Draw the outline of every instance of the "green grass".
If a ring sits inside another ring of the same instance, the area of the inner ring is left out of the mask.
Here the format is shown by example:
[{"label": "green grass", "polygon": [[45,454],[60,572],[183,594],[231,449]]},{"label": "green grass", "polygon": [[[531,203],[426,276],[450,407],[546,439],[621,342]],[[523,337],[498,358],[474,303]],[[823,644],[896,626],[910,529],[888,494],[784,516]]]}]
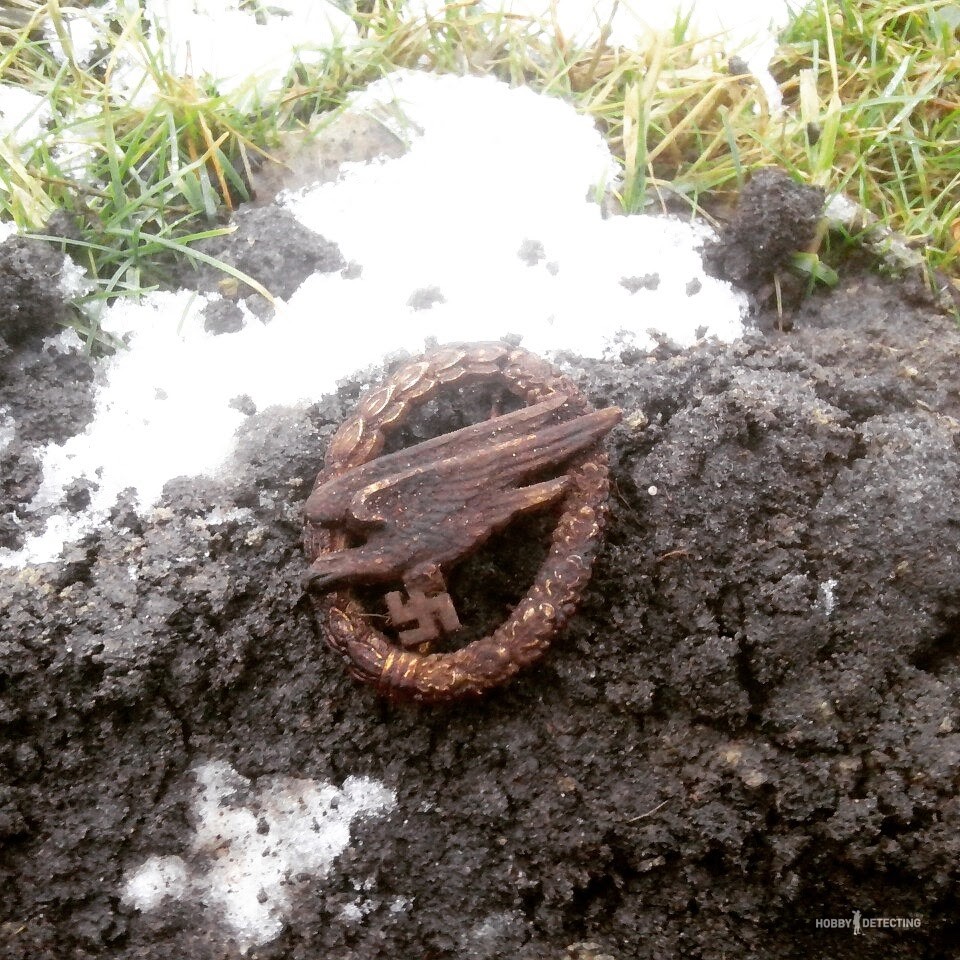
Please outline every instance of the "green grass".
[{"label": "green grass", "polygon": [[[0,82],[16,84],[42,97],[52,113],[48,132],[19,150],[0,140],[0,216],[39,233],[50,214],[60,209],[76,222],[79,233],[70,250],[94,279],[93,300],[140,292],[160,282],[168,259],[198,257],[191,244],[221,229],[230,210],[245,198],[250,167],[277,144],[280,133],[340,107],[350,93],[398,67],[426,66],[438,72],[486,73],[568,99],[597,122],[623,167],[618,200],[626,212],[684,207],[707,217],[729,205],[753,169],[778,163],[801,180],[853,198],[921,249],[929,265],[957,281],[960,245],[960,6],[953,0],[929,0],[904,7],[899,0],[819,1],[787,27],[771,69],[784,97],[785,110],[771,114],[754,79],[731,74],[719,42],[694,42],[682,17],[666,34],[648,36],[633,50],[571,44],[549,23],[481,11],[472,3],[454,3],[428,22],[409,18],[401,0],[371,0],[355,17],[363,41],[354,48],[329,50],[320,64],[294,66],[281,93],[252,110],[200,83],[171,75],[135,17],[104,34],[101,59],[86,68],[69,55],[59,63],[35,28],[48,21],[62,41],[67,40],[59,2],[7,0],[0,14]],[[119,50],[137,46],[161,95],[138,107],[111,85]],[[68,142],[86,148],[87,170],[82,177],[57,147]],[[804,269],[817,271],[815,251],[808,251]]]}]

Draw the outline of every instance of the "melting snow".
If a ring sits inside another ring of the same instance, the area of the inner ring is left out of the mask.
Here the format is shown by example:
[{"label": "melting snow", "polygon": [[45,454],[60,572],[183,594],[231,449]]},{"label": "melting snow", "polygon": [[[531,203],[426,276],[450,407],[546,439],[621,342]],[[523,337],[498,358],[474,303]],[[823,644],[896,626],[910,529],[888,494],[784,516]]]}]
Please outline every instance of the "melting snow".
[{"label": "melting snow", "polygon": [[[82,516],[58,511],[20,552],[0,551],[0,567],[48,561],[104,517],[122,490],[134,487],[142,511],[155,504],[165,483],[178,475],[214,474],[234,447],[234,432],[244,418],[229,402],[244,393],[258,406],[308,404],[335,388],[337,379],[400,348],[420,353],[426,340],[489,340],[516,333],[534,351],[570,350],[595,357],[627,345],[648,346],[650,328],[687,344],[706,334],[729,340],[740,335],[747,301],[726,284],[704,275],[698,251],[706,230],[673,219],[638,216],[604,218],[595,198],[609,183],[616,168],[592,122],[561,101],[486,79],[401,72],[376,83],[356,98],[357,109],[383,109],[404,120],[411,149],[400,158],[348,166],[340,180],[285,200],[298,219],[334,242],[363,269],[359,279],[324,273],[309,277],[267,325],[249,314],[241,331],[216,337],[203,329],[202,309],[210,298],[187,290],[115,303],[101,318],[105,330],[126,340],[129,348],[102,362],[95,419],[82,434],[42,449],[43,481],[31,508],[56,510],[67,485],[85,477],[92,489],[90,506]],[[420,311],[409,306],[412,294],[426,287],[437,287],[444,300]],[[652,275],[656,283],[638,286],[630,281]]]},{"label": "melting snow", "polygon": [[255,791],[251,782],[238,774],[225,761],[211,761],[192,770],[199,784],[193,805],[197,829],[186,856],[151,857],[127,876],[122,899],[144,912],[154,910],[170,897],[206,905],[227,927],[242,953],[279,935],[292,904],[293,880],[304,874],[324,878],[336,857],[350,844],[350,823],[362,816],[384,815],[396,807],[396,795],[382,784],[369,778],[348,777],[341,788],[304,779],[273,777]]}]

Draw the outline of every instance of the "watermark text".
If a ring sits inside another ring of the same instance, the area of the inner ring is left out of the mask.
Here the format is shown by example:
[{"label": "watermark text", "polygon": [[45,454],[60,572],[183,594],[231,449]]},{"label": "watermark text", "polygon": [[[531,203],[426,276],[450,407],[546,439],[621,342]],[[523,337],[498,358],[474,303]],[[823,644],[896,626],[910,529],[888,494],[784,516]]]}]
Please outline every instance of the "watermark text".
[{"label": "watermark text", "polygon": [[922,927],[922,917],[906,917],[900,916],[892,917],[864,916],[860,910],[854,910],[850,917],[818,918],[814,920],[815,929],[824,929],[835,930],[850,929],[854,935],[861,935],[865,930],[880,929],[914,930]]}]

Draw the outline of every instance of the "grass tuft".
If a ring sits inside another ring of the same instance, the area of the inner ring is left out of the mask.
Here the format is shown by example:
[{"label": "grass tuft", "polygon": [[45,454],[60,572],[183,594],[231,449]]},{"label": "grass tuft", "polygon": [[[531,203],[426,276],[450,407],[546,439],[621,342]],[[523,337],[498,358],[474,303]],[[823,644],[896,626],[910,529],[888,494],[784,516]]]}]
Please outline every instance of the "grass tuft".
[{"label": "grass tuft", "polygon": [[[770,67],[783,99],[783,110],[772,110],[755,77],[738,72],[718,38],[694,38],[687,18],[679,16],[669,31],[642,36],[630,51],[608,45],[609,23],[596,42],[580,46],[550,21],[482,9],[474,0],[450,3],[432,18],[408,15],[403,0],[366,0],[353,15],[361,40],[353,47],[333,46],[319,63],[295,63],[281,91],[258,104],[253,88],[223,94],[201,79],[173,75],[139,11],[105,22],[96,57],[82,64],[73,49],[68,19],[78,13],[57,0],[5,0],[0,13],[0,82],[32,93],[50,121],[38,137],[0,139],[0,216],[37,233],[57,210],[75,222],[78,235],[67,241],[94,281],[94,301],[140,292],[160,282],[171,259],[201,258],[190,245],[218,230],[234,205],[246,199],[251,170],[277,144],[280,133],[341,107],[350,94],[400,66],[456,73],[489,74],[569,100],[598,123],[622,167],[617,196],[625,212],[684,207],[693,215],[709,215],[729,205],[752,170],[775,163],[833,195],[846,194],[923,250],[929,264],[957,280],[960,245],[960,18],[954,0],[927,0],[903,6],[896,0],[817,0],[792,18]],[[119,63],[131,49],[148,68],[140,90],[127,90],[118,78]],[[797,259],[797,268],[823,284],[834,279],[814,250]]]}]

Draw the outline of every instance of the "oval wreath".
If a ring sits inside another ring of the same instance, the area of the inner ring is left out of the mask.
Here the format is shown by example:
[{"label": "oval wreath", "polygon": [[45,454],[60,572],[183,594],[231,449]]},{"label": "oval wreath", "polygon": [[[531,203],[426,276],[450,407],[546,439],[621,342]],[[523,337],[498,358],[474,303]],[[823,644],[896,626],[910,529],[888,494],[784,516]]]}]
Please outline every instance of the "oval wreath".
[{"label": "oval wreath", "polygon": [[[562,513],[552,533],[549,551],[531,586],[504,623],[491,634],[448,653],[421,653],[400,647],[370,624],[367,613],[348,587],[339,587],[326,594],[309,594],[319,617],[326,622],[327,642],[347,659],[352,676],[389,696],[436,703],[479,695],[505,682],[540,658],[573,612],[588,581],[601,534],[609,488],[607,455],[599,442],[570,459],[566,474],[570,482],[562,503]],[[315,487],[380,455],[389,434],[403,423],[417,405],[425,403],[445,387],[481,382],[500,384],[528,406],[562,394],[577,415],[593,410],[571,379],[534,354],[501,342],[442,346],[396,371],[379,387],[367,393],[333,437]],[[322,527],[305,520],[304,543],[311,562],[321,554],[347,548],[347,533]]]}]

